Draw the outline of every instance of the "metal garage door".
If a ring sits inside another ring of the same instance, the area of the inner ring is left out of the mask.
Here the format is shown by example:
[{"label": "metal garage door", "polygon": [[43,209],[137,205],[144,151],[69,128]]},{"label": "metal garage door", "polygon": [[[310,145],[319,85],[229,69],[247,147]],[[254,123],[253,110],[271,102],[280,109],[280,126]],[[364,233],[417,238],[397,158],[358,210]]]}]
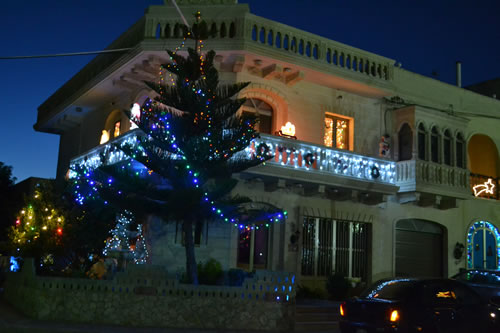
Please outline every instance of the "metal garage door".
[{"label": "metal garage door", "polygon": [[443,229],[438,224],[422,220],[413,219],[399,220],[396,226],[396,276],[425,277],[443,277]]}]

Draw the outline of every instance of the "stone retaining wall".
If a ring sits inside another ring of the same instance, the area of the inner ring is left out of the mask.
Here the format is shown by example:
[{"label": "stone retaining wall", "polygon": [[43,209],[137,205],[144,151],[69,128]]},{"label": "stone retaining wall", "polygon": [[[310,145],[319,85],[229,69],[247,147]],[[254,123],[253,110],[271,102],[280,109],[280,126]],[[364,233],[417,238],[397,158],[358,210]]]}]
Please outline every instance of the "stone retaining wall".
[{"label": "stone retaining wall", "polygon": [[291,331],[293,327],[293,318],[295,303],[295,277],[288,274],[263,271],[257,272],[254,278],[245,280],[242,287],[198,286],[180,284],[177,280],[168,278],[165,271],[160,268],[144,265],[133,266],[123,273],[118,273],[113,280],[96,280],[46,277],[36,276],[32,260],[27,260],[21,272],[8,274],[5,286],[5,299],[28,316],[39,319],[72,321],[77,322],[114,324],[132,326],[145,326],[179,328],[197,328],[284,331]]}]

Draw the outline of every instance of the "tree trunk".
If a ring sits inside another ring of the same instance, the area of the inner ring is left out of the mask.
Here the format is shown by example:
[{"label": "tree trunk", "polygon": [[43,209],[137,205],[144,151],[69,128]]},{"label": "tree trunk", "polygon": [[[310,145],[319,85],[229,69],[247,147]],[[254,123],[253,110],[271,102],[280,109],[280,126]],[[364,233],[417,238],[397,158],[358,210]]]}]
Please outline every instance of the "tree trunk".
[{"label": "tree trunk", "polygon": [[195,257],[194,241],[193,236],[193,220],[191,219],[183,221],[184,241],[186,257],[186,270],[187,276],[192,284],[198,285],[198,278],[197,265]]}]

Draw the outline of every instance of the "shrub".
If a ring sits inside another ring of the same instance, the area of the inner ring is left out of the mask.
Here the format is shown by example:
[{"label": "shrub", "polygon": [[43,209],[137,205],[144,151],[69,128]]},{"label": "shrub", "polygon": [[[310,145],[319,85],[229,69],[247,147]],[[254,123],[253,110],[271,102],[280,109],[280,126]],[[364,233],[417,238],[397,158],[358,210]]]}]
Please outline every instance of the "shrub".
[{"label": "shrub", "polygon": [[324,293],[325,292],[320,289],[315,289],[308,287],[304,285],[298,285],[297,289],[297,293],[296,297],[299,299],[324,299],[325,297]]},{"label": "shrub", "polygon": [[244,280],[246,276],[247,278],[247,273],[241,269],[233,268],[232,268],[228,270],[227,275],[227,282],[226,284],[230,286],[242,286]]},{"label": "shrub", "polygon": [[221,283],[223,279],[223,272],[221,263],[215,259],[212,258],[202,265],[201,261],[198,265],[198,278],[200,284],[211,285],[216,285]]},{"label": "shrub", "polygon": [[343,300],[347,298],[349,292],[350,286],[350,282],[342,273],[336,272],[328,276],[326,283],[326,289],[328,292],[330,298],[334,300]]}]

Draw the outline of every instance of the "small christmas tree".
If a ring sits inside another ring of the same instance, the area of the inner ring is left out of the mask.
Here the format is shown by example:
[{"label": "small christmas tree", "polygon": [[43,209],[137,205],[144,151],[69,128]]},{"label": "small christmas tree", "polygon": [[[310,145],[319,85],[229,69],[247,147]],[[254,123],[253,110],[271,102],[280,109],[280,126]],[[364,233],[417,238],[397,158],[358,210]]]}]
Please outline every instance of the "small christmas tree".
[{"label": "small christmas tree", "polygon": [[41,257],[55,254],[62,243],[62,240],[66,218],[64,210],[57,206],[58,199],[53,197],[53,187],[49,184],[38,184],[35,188],[33,196],[26,199],[26,205],[19,213],[14,225],[10,228],[9,237],[12,246],[19,255],[28,256]]},{"label": "small christmas tree", "polygon": [[147,252],[145,240],[142,231],[142,225],[138,224],[135,231],[131,230],[131,229],[135,222],[135,219],[133,215],[130,211],[125,210],[125,211],[117,215],[115,228],[111,230],[111,237],[106,241],[106,245],[103,251],[103,256],[113,255],[113,253],[118,253],[120,257],[126,260],[131,260],[135,263],[145,263],[147,259]]}]

